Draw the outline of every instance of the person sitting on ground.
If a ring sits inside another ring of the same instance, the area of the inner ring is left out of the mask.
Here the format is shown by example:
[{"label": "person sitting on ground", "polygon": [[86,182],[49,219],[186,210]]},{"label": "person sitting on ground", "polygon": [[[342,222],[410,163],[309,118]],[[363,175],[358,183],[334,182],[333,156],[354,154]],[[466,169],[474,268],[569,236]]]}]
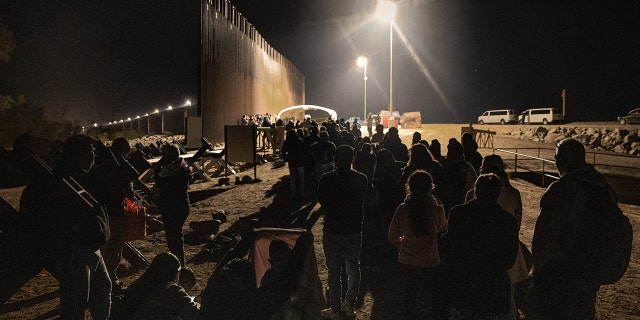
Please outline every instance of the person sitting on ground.
[{"label": "person sitting on ground", "polygon": [[119,319],[121,320],[132,319],[151,319],[182,320],[197,319],[200,307],[199,303],[193,301],[193,297],[189,296],[185,290],[177,284],[181,264],[177,257],[170,253],[161,253],[156,256],[147,270],[132,284],[127,289],[124,297]]},{"label": "person sitting on ground", "polygon": [[273,240],[269,246],[269,261],[272,267],[266,271],[261,280],[260,287],[267,286],[276,283],[278,278],[287,265],[287,263],[291,254],[291,249],[286,242],[279,240]]}]

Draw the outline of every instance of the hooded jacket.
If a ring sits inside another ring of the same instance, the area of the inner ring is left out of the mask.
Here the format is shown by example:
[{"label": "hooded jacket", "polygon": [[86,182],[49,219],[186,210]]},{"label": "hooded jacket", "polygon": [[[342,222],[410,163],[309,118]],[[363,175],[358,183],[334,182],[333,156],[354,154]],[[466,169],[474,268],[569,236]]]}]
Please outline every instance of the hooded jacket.
[{"label": "hooded jacket", "polygon": [[540,214],[537,220],[532,242],[532,259],[536,275],[550,271],[557,272],[559,268],[563,269],[571,263],[567,254],[576,245],[583,222],[582,215],[586,210],[587,198],[591,195],[580,185],[580,181],[600,189],[606,188],[613,201],[617,204],[617,195],[608,183],[605,177],[589,163],[580,169],[568,172],[562,175],[559,180],[551,184],[544,193],[540,203]]}]

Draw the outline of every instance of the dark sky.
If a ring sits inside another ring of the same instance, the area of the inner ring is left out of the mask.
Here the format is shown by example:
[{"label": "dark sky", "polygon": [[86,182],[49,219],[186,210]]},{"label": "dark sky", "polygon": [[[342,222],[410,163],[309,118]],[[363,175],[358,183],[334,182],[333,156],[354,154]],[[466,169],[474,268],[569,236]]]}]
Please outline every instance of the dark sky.
[{"label": "dark sky", "polygon": [[[640,2],[627,0],[579,4],[573,1],[403,0],[398,3],[397,32],[394,36],[393,75],[394,109],[401,111],[422,111],[423,122],[473,122],[482,110],[507,107],[519,110],[544,106],[561,107],[561,89],[567,88],[567,113],[570,120],[610,120],[640,104]],[[54,113],[93,122],[109,121],[150,111],[158,106],[177,105],[187,98],[195,99],[197,90],[199,1],[93,1],[71,0],[57,1],[11,0],[0,12],[14,29],[17,46],[9,64],[0,65],[0,92],[15,94],[24,93],[34,103]],[[389,26],[371,19],[376,3],[372,0],[234,0],[234,4],[276,49],[291,60],[306,77],[306,103],[334,107],[341,116],[361,115],[363,111],[363,70],[355,66],[357,55],[368,56],[367,111],[376,111],[387,107],[389,87]],[[408,44],[403,43],[400,33],[404,35]]]}]

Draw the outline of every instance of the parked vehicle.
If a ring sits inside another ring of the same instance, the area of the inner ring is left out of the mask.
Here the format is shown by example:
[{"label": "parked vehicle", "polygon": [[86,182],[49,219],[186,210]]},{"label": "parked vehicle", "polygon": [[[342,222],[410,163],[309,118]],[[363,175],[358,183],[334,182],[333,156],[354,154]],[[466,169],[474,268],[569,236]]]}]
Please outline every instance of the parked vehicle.
[{"label": "parked vehicle", "polygon": [[511,109],[503,109],[501,110],[491,110],[485,111],[482,115],[478,117],[478,124],[485,124],[498,123],[502,124],[511,123],[516,123],[518,119],[518,116],[515,110]]},{"label": "parked vehicle", "polygon": [[640,123],[640,108],[637,108],[630,111],[625,115],[623,116],[619,116],[617,119],[619,124],[623,125],[629,123],[629,124],[636,123]]},{"label": "parked vehicle", "polygon": [[564,120],[563,114],[559,112],[557,108],[538,108],[534,109],[528,109],[522,112],[519,117],[518,122],[522,124],[539,123],[545,124],[552,123],[560,122]]}]

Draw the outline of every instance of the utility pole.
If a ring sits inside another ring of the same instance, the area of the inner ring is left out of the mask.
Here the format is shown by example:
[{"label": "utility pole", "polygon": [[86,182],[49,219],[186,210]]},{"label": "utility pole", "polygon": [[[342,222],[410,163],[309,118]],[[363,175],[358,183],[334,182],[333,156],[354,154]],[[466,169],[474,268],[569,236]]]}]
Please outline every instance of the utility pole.
[{"label": "utility pole", "polygon": [[567,119],[566,118],[566,89],[562,89],[562,110],[563,118]]}]

